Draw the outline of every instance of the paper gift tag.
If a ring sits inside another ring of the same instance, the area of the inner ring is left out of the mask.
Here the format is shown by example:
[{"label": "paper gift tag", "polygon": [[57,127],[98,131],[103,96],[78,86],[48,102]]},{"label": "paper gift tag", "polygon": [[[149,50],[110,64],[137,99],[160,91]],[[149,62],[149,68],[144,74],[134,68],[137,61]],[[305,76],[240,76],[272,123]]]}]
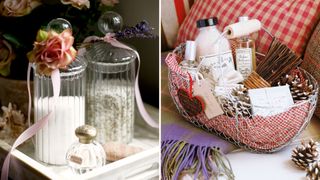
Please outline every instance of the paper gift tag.
[{"label": "paper gift tag", "polygon": [[194,84],[193,91],[193,95],[195,96],[199,96],[203,99],[205,104],[205,108],[204,111],[208,119],[210,119],[219,115],[225,114],[224,113],[219,104],[216,98],[213,94],[211,90],[212,86],[211,85],[208,81],[204,80],[200,80],[199,82],[195,82]]},{"label": "paper gift tag", "polygon": [[249,95],[252,106],[253,115],[259,115],[264,117],[269,116],[275,115],[286,111],[288,110],[288,108],[294,104],[288,85],[284,86],[274,87],[269,88],[251,89],[248,90],[248,95]]}]

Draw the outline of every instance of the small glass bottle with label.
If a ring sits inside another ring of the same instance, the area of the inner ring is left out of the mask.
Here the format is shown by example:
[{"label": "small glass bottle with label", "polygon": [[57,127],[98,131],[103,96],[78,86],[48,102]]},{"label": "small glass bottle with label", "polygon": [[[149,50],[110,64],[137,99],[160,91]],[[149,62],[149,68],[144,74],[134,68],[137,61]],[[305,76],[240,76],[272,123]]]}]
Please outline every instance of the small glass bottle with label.
[{"label": "small glass bottle with label", "polygon": [[[236,56],[236,69],[241,73],[245,80],[250,74],[252,74],[250,73],[256,69],[256,65],[255,46],[255,41],[251,38],[249,34],[248,35],[241,37],[237,39]],[[240,17],[239,18],[239,22],[243,22],[248,20],[249,18],[246,16],[242,16]]]},{"label": "small glass bottle with label", "polygon": [[187,41],[186,44],[184,60],[179,64],[182,70],[189,73],[192,77],[194,80],[197,74],[197,70],[198,64],[195,60],[196,56],[196,45],[195,41]]},{"label": "small glass bottle with label", "polygon": [[76,136],[79,138],[79,141],[74,143],[69,149],[66,155],[66,159],[69,167],[71,168],[74,173],[79,174],[83,174],[96,168],[101,167],[106,164],[106,154],[102,146],[99,142],[92,140],[96,137],[97,133],[96,129],[93,127],[88,125],[85,125],[78,127],[75,131]]}]

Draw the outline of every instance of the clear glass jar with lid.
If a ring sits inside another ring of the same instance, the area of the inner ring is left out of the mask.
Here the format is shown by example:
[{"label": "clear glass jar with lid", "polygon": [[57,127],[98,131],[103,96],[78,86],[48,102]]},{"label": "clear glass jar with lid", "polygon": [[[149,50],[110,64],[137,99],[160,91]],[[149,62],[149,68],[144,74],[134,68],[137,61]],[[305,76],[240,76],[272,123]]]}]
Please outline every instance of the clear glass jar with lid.
[{"label": "clear glass jar with lid", "polygon": [[[43,129],[39,130],[35,137],[35,155],[38,160],[49,164],[58,165],[62,165],[66,164],[65,155],[70,145],[76,140],[76,136],[74,134],[74,130],[79,126],[85,124],[85,73],[86,63],[83,58],[78,57],[65,69],[60,69],[61,86],[60,90],[60,94],[54,103],[53,87],[51,81],[51,77],[39,74],[34,70],[34,111],[35,123],[46,116],[49,112],[53,112],[49,118],[48,124],[45,125]],[[33,65],[34,69],[36,69],[36,65]]]},{"label": "clear glass jar with lid", "polygon": [[[35,157],[42,162],[54,165],[63,165],[67,164],[65,157],[66,152],[72,143],[76,140],[76,136],[74,134],[74,130],[85,123],[85,71],[87,64],[83,57],[78,56],[67,66],[59,69],[60,73],[60,91],[59,95],[55,95],[53,89],[58,87],[57,84],[53,85],[52,79],[52,75],[46,75],[41,69],[41,64],[37,63],[33,63],[34,74],[33,78],[34,92],[34,121],[35,123],[48,116],[48,123],[44,125],[44,127],[36,133],[34,141],[35,147]],[[59,18],[51,21],[47,26],[47,30],[52,30],[59,34],[63,32],[66,29],[72,30],[71,24],[66,20]]]},{"label": "clear glass jar with lid", "polygon": [[[136,55],[134,51],[113,46],[112,44],[103,41],[99,41],[93,43],[86,51],[84,55],[88,63],[87,74],[87,86],[86,123],[97,128],[98,134],[96,139],[103,144],[109,141],[115,141],[125,143],[131,142],[133,137],[134,115],[135,104],[134,101],[134,91]],[[105,18],[111,14],[103,14],[100,18],[98,27],[102,33],[110,33],[110,18]],[[111,18],[120,24],[122,20],[118,14],[114,13]]]}]

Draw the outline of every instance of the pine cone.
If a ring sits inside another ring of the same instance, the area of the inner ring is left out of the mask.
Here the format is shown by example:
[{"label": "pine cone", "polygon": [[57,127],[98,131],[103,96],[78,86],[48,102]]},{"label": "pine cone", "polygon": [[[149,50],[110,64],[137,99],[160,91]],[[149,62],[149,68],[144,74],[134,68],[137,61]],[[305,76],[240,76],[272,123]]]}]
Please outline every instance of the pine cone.
[{"label": "pine cone", "polygon": [[290,87],[291,94],[294,101],[302,100],[306,100],[312,95],[315,93],[314,87],[313,86],[308,79],[304,79],[303,75],[300,70],[299,72],[301,73],[295,73],[287,75],[281,77],[279,83],[278,81],[278,85],[284,85],[288,84]]},{"label": "pine cone", "polygon": [[318,161],[316,161],[312,163],[307,167],[309,168],[306,168],[307,173],[306,176],[309,180],[320,180],[320,162]]},{"label": "pine cone", "polygon": [[301,142],[301,145],[296,147],[297,148],[293,149],[292,156],[292,161],[299,167],[303,169],[307,168],[309,164],[315,162],[317,159],[318,155],[318,151],[317,146],[318,146],[318,142],[314,142],[311,138],[307,144],[306,144],[303,142]]},{"label": "pine cone", "polygon": [[250,99],[248,95],[248,89],[242,86],[240,86],[232,90],[231,96],[232,95],[234,97],[235,101],[233,101],[230,99],[225,98],[221,99],[222,108],[225,113],[229,116],[234,117],[237,115],[239,116],[237,117],[250,117],[251,115],[251,108]]},{"label": "pine cone", "polygon": [[239,86],[239,87],[233,89],[232,93],[231,93],[234,97],[238,97],[239,100],[246,103],[250,104],[250,99],[248,95],[248,89],[243,86]]}]

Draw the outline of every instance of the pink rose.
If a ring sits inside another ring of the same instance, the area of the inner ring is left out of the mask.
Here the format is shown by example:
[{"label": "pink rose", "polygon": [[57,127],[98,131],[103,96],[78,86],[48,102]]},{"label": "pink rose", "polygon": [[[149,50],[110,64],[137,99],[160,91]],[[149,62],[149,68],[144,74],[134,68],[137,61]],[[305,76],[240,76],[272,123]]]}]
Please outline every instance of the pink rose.
[{"label": "pink rose", "polygon": [[6,41],[2,39],[0,39],[0,75],[4,76],[8,76],[10,72],[11,61],[15,59],[15,55],[10,44]]},{"label": "pink rose", "polygon": [[41,4],[40,0],[6,0],[0,3],[0,11],[3,16],[12,16],[16,17],[23,16],[29,14],[32,10],[40,5],[42,5]]},{"label": "pink rose", "polygon": [[54,31],[50,31],[48,32],[39,30],[37,37],[37,41],[34,44],[34,49],[27,55],[30,62],[37,64],[37,72],[41,74],[50,75],[53,70],[59,68],[64,68],[72,62],[75,58],[77,53],[73,46],[74,39],[72,33],[70,29],[66,29],[61,33],[59,34]]},{"label": "pink rose", "polygon": [[119,0],[101,0],[101,4],[106,6],[110,6],[113,7],[114,5],[119,3]]},{"label": "pink rose", "polygon": [[67,5],[70,4],[74,7],[80,9],[84,8],[82,7],[90,8],[90,1],[88,0],[61,0],[61,4],[62,3]]}]

